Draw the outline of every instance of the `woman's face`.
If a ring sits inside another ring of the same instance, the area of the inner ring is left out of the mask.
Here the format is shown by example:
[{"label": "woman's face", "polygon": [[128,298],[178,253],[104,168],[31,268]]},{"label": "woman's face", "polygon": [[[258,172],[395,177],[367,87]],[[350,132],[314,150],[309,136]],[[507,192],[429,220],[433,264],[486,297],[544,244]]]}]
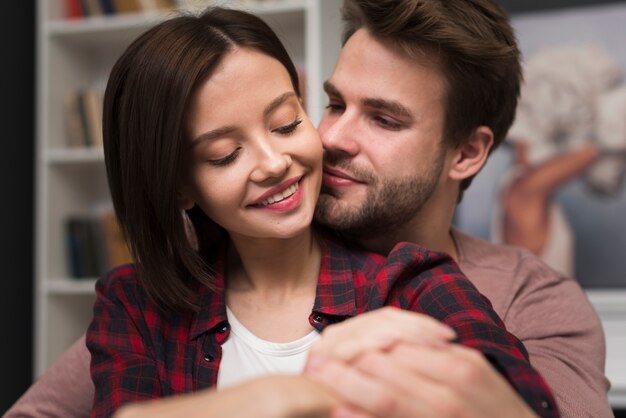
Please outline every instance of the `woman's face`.
[{"label": "woman's face", "polygon": [[192,100],[186,127],[191,140],[188,145],[189,164],[185,168],[184,182],[180,190],[180,205],[186,209],[196,204],[214,221],[234,235],[261,238],[289,238],[305,230],[311,223],[321,183],[322,165],[322,145],[316,130],[305,114],[296,95],[287,71],[280,62],[253,49],[238,48],[226,56],[206,82],[202,83]]}]

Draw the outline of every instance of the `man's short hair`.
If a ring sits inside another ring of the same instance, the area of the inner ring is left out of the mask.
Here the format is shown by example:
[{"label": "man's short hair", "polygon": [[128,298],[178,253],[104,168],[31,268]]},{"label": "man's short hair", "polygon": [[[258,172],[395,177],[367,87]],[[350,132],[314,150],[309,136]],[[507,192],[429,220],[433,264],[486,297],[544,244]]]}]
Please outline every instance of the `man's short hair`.
[{"label": "man's short hair", "polygon": [[[453,147],[463,143],[478,126],[489,126],[494,134],[494,150],[503,140],[514,119],[522,78],[519,49],[507,14],[500,6],[489,0],[345,0],[342,12],[344,23],[344,44],[358,29],[365,28],[371,36],[398,48],[409,57],[434,64],[442,71],[446,84],[444,111],[444,139]],[[461,193],[471,184],[472,177],[461,182]]]}]

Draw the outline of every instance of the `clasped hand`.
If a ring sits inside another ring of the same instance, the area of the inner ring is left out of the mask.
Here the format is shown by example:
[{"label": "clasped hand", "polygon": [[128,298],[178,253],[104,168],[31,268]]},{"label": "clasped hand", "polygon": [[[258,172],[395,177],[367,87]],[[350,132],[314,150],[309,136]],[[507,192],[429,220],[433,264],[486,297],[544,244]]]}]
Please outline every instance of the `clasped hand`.
[{"label": "clasped hand", "polygon": [[456,336],[452,329],[427,316],[392,308],[383,308],[326,328],[312,349],[305,367],[304,375],[330,388],[341,401],[330,409],[330,418],[346,418],[481,417],[532,417],[536,416],[505,380],[494,370],[481,353],[473,349],[449,342]]}]

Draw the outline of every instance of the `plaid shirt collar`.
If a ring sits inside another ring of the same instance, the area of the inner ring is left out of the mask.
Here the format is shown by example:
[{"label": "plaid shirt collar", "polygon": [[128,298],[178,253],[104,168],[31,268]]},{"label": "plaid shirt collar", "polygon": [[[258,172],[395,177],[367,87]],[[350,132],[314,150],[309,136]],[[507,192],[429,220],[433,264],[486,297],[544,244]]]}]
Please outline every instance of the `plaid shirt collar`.
[{"label": "plaid shirt collar", "polygon": [[[313,314],[323,315],[320,319],[315,321],[320,323],[322,328],[330,322],[335,322],[357,315],[352,261],[350,252],[327,234],[319,234],[322,253]],[[210,264],[213,266],[214,275],[213,282],[217,291],[211,290],[199,284],[193,286],[193,290],[197,295],[197,302],[201,308],[194,316],[191,325],[190,340],[194,340],[204,333],[221,329],[227,322],[225,296],[225,280],[224,276],[226,255],[229,239],[224,239]],[[333,317],[328,321],[326,317]]]}]

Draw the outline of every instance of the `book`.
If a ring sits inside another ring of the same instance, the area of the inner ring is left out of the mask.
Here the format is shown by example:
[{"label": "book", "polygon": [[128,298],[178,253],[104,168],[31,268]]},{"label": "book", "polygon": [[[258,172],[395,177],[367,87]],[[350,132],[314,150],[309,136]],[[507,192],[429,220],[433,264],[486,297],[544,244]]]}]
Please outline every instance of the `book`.
[{"label": "book", "polygon": [[101,10],[104,15],[113,15],[117,13],[114,4],[113,0],[100,0],[100,6]]},{"label": "book", "polygon": [[108,269],[121,265],[134,262],[127,244],[126,240],[114,213],[107,213],[102,216],[101,222],[103,229],[104,240],[106,255]]},{"label": "book", "polygon": [[65,222],[65,237],[67,253],[68,269],[71,277],[79,279],[84,278],[93,278],[101,276],[114,267],[134,262],[132,256],[115,215],[111,211],[103,214],[77,215],[68,217]]},{"label": "book", "polygon": [[65,5],[65,14],[67,18],[71,19],[75,19],[80,18],[84,16],[84,11],[82,5],[81,0],[66,0]]},{"label": "book", "polygon": [[82,142],[83,142],[83,146],[89,146],[93,143],[90,138],[90,133],[89,122],[85,105],[85,96],[83,91],[76,91],[76,106],[78,113],[78,119],[80,122]]},{"label": "book", "polygon": [[103,14],[99,0],[82,0],[82,4],[84,15],[90,17],[96,16],[100,16]]},{"label": "book", "polygon": [[102,132],[102,104],[103,100],[102,93],[93,89],[87,89],[82,92],[83,101],[82,102],[85,108],[84,110],[86,117],[88,136],[88,145],[93,146],[102,146],[103,141]]},{"label": "book", "polygon": [[64,100],[65,124],[67,139],[67,145],[71,147],[100,147],[102,144],[102,131],[103,91],[99,89],[90,88],[88,89],[74,90],[67,92]]},{"label": "book", "polygon": [[80,117],[79,103],[78,96],[78,92],[74,91],[71,91],[66,93],[64,102],[65,122],[67,141],[67,145],[71,147],[81,147],[85,146],[85,142],[83,138],[83,134],[82,121]]},{"label": "book", "polygon": [[141,6],[138,0],[113,0],[113,4],[115,9],[118,14],[131,13],[135,13],[141,11]]}]

